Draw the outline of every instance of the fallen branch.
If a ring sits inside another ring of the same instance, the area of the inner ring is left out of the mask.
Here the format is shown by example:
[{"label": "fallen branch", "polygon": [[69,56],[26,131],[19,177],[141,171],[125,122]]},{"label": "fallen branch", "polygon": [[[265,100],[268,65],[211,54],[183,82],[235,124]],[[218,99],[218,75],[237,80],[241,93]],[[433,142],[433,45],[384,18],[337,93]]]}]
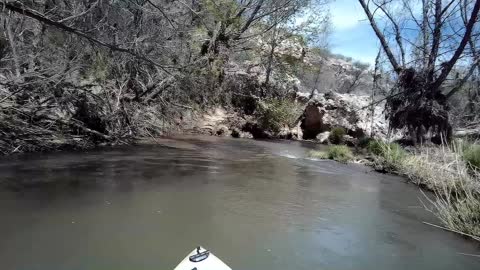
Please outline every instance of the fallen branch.
[{"label": "fallen branch", "polygon": [[144,92],[141,96],[145,96],[145,98],[143,98],[143,103],[148,103],[148,102],[156,97],[167,87],[174,81],[174,76],[170,76],[162,81],[148,92]]}]

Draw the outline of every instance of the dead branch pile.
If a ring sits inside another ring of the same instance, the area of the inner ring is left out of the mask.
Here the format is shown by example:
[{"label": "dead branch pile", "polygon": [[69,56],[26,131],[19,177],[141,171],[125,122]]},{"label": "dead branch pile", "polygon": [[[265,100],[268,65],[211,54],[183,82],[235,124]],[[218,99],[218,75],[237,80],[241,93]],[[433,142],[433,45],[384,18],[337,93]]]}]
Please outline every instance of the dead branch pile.
[{"label": "dead branch pile", "polygon": [[413,69],[407,69],[401,73],[397,85],[399,93],[387,99],[386,106],[390,123],[392,129],[402,129],[406,127],[412,137],[420,142],[425,134],[430,132],[435,136],[446,138],[450,138],[452,134],[452,129],[449,119],[449,110],[445,96],[440,92],[429,89],[425,82],[424,75],[419,73]]},{"label": "dead branch pile", "polygon": [[0,111],[0,151],[4,154],[19,152],[45,150],[52,150],[65,147],[80,148],[88,147],[103,142],[116,142],[125,139],[125,131],[117,128],[125,125],[116,122],[125,120],[119,107],[115,110],[106,103],[106,99],[95,94],[93,89],[97,86],[87,85],[81,87],[66,83],[52,83],[38,82],[20,83],[8,82],[2,82],[0,97],[1,102]]}]

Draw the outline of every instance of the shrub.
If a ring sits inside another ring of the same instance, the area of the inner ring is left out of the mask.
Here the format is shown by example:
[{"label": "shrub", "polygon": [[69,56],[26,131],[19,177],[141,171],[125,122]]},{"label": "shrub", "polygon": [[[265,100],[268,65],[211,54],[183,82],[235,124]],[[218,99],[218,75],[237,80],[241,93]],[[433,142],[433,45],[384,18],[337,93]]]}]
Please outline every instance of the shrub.
[{"label": "shrub", "polygon": [[310,152],[309,150],[308,156],[312,158],[323,159],[328,159],[327,153],[323,151],[311,150]]},{"label": "shrub", "polygon": [[367,150],[381,159],[376,161],[383,167],[383,170],[389,171],[393,171],[397,172],[402,169],[404,161],[407,156],[407,152],[399,145],[395,143],[388,143],[376,140],[374,140],[369,143]]},{"label": "shrub", "polygon": [[367,147],[366,147],[369,152],[373,154],[378,156],[382,156],[383,152],[383,144],[381,141],[375,140],[370,140],[368,143]]},{"label": "shrub", "polygon": [[407,154],[406,152],[400,145],[396,144],[385,144],[383,149],[384,167],[385,169],[394,171],[398,171],[402,170],[403,166],[403,163]]},{"label": "shrub", "polygon": [[310,151],[309,154],[310,157],[324,159],[329,159],[345,163],[353,159],[354,157],[352,151],[347,146],[341,145],[339,146],[332,146],[326,151],[328,152],[314,151]]},{"label": "shrub", "polygon": [[353,159],[353,154],[351,150],[346,146],[343,145],[339,146],[333,146],[328,149],[327,154],[328,158],[336,161],[343,162],[347,162]]},{"label": "shrub", "polygon": [[346,134],[346,132],[344,128],[340,127],[337,127],[332,129],[329,137],[329,141],[334,144],[339,144],[343,143],[344,139],[344,137]]},{"label": "shrub", "polygon": [[370,137],[365,137],[361,138],[358,142],[358,147],[363,148],[367,148],[369,146],[370,142],[374,141],[376,140]]},{"label": "shrub", "polygon": [[266,101],[260,101],[257,107],[256,117],[258,123],[261,128],[267,131],[271,131],[277,134],[285,125],[289,126],[293,125],[295,120],[298,118],[299,114],[296,104],[288,100],[271,99]]},{"label": "shrub", "polygon": [[94,80],[98,82],[102,82],[106,81],[110,73],[111,69],[111,64],[109,63],[109,59],[104,54],[100,53],[97,53],[91,56],[91,64],[89,68],[87,69],[86,73],[86,77],[90,77],[94,79]]},{"label": "shrub", "polygon": [[480,145],[476,144],[468,144],[470,145],[466,145],[463,151],[463,158],[470,168],[474,170],[479,170],[480,168]]}]

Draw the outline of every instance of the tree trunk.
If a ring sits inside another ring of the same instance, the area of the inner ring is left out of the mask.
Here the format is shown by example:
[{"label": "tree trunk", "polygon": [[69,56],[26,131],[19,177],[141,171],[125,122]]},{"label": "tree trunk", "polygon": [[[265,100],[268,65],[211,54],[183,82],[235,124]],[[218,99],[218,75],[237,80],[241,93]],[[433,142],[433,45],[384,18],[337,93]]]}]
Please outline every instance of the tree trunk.
[{"label": "tree trunk", "polygon": [[273,31],[272,36],[271,47],[270,52],[268,56],[268,60],[267,64],[266,73],[265,86],[268,86],[270,82],[270,78],[271,76],[273,63],[275,51],[277,44],[277,39],[276,41],[277,35],[277,28],[275,27]]},{"label": "tree trunk", "polygon": [[5,16],[5,20],[6,34],[11,49],[13,61],[14,62],[15,74],[18,80],[19,79],[20,79],[21,74],[20,69],[20,61],[17,53],[17,49],[15,41],[15,37],[12,32],[11,25],[11,20],[9,16]]}]

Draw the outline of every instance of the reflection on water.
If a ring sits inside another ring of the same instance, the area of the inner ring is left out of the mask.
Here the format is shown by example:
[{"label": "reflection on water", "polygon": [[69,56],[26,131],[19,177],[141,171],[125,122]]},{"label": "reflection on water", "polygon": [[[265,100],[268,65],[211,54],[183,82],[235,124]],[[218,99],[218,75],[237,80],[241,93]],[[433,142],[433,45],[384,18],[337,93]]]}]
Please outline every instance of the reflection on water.
[{"label": "reflection on water", "polygon": [[421,221],[438,222],[420,206],[420,194],[415,187],[405,183],[400,178],[376,174],[361,166],[340,164],[327,161],[316,161],[303,158],[313,145],[306,143],[283,143],[207,138],[191,138],[180,140],[162,140],[161,145],[116,148],[80,153],[39,154],[6,158],[0,161],[0,217],[0,269],[172,269],[195,246],[201,244],[211,249],[235,269],[263,270],[276,269],[480,269],[479,258],[465,256],[458,253],[480,253],[479,245],[425,225]]}]

